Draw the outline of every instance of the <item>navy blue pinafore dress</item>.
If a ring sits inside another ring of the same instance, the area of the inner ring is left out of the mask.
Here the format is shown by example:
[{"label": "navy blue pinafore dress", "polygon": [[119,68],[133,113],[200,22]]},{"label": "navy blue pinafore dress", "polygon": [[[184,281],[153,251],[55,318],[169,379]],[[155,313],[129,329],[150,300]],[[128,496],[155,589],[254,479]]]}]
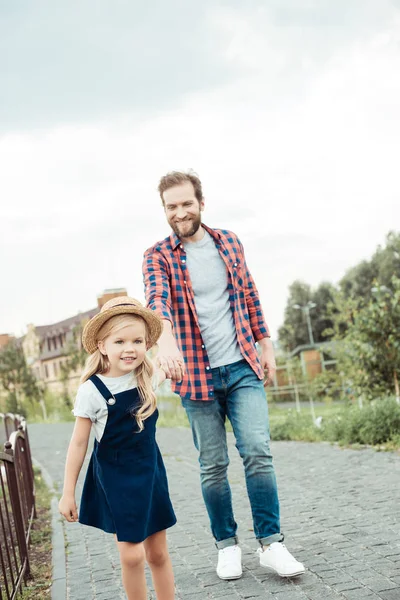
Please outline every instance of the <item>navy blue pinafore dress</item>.
[{"label": "navy blue pinafore dress", "polygon": [[118,541],[137,543],[144,541],[148,536],[172,526],[177,522],[170,500],[165,467],[155,437],[158,409],[144,421],[144,429],[140,433],[135,417],[131,414],[141,403],[139,393],[136,388],[113,395],[95,374],[90,379],[107,402],[108,416],[104,432],[100,442],[95,441],[83,488],[79,514],[80,523],[101,529],[106,532],[116,534]]}]

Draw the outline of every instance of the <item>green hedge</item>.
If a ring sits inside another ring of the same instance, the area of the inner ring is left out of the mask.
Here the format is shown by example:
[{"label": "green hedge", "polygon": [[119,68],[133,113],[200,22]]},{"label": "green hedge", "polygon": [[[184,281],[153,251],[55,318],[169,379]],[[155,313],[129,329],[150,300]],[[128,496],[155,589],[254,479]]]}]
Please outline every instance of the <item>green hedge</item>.
[{"label": "green hedge", "polygon": [[275,424],[271,422],[271,439],[276,440],[329,441],[344,444],[378,445],[390,443],[396,447],[400,445],[400,405],[392,398],[376,400],[361,409],[357,406],[343,407],[337,414],[323,418],[320,428],[315,426],[310,415],[299,414],[291,410],[284,420]]}]

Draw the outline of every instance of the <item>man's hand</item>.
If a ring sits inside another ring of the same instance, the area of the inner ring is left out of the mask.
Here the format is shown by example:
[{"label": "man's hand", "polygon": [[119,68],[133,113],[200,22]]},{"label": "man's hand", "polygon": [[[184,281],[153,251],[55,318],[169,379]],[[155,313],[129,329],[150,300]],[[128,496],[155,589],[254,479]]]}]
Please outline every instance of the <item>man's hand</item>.
[{"label": "man's hand", "polygon": [[272,342],[270,338],[262,338],[264,339],[257,341],[261,348],[261,353],[260,360],[262,368],[266,371],[266,376],[264,382],[264,386],[273,384],[275,372],[276,372],[276,365],[273,346]]},{"label": "man's hand", "polygon": [[165,373],[167,378],[176,381],[181,381],[185,373],[185,364],[181,353],[176,343],[175,337],[172,332],[172,327],[170,322],[164,319],[164,329],[158,343],[158,353],[156,357],[156,362]]}]

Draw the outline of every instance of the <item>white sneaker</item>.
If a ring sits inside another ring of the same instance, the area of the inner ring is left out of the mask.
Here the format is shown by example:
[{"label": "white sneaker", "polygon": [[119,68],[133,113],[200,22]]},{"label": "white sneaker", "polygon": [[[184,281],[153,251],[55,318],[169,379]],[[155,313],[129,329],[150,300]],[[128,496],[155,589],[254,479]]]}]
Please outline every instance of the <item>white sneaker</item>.
[{"label": "white sneaker", "polygon": [[218,577],[224,580],[237,579],[242,576],[241,553],[241,548],[237,545],[232,545],[218,551],[218,562],[216,570]]},{"label": "white sneaker", "polygon": [[260,548],[256,551],[260,558],[260,565],[273,570],[281,577],[293,577],[305,573],[305,566],[294,558],[283,543],[279,542],[275,542],[263,549]]}]

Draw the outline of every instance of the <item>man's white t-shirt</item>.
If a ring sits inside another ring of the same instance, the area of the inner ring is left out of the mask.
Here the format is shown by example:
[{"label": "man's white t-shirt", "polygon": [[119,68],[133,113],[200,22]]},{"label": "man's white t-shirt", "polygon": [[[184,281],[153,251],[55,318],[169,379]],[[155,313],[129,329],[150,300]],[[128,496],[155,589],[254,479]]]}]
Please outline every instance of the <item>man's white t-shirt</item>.
[{"label": "man's white t-shirt", "polygon": [[184,243],[186,254],[186,262],[190,277],[201,334],[211,368],[232,364],[243,358],[239,347],[228,287],[228,271],[211,235],[205,229],[203,239],[196,242]]},{"label": "man's white t-shirt", "polygon": [[[90,379],[81,384],[78,389],[74,407],[72,411],[75,417],[80,417],[89,418],[92,422],[93,431],[98,442],[101,440],[107,422],[108,414],[108,407],[104,398]],[[109,377],[99,374],[96,375],[106,386],[113,395],[136,388],[137,382],[133,371],[118,377]],[[153,377],[153,389],[156,390],[158,386],[158,377],[156,372]]]}]

